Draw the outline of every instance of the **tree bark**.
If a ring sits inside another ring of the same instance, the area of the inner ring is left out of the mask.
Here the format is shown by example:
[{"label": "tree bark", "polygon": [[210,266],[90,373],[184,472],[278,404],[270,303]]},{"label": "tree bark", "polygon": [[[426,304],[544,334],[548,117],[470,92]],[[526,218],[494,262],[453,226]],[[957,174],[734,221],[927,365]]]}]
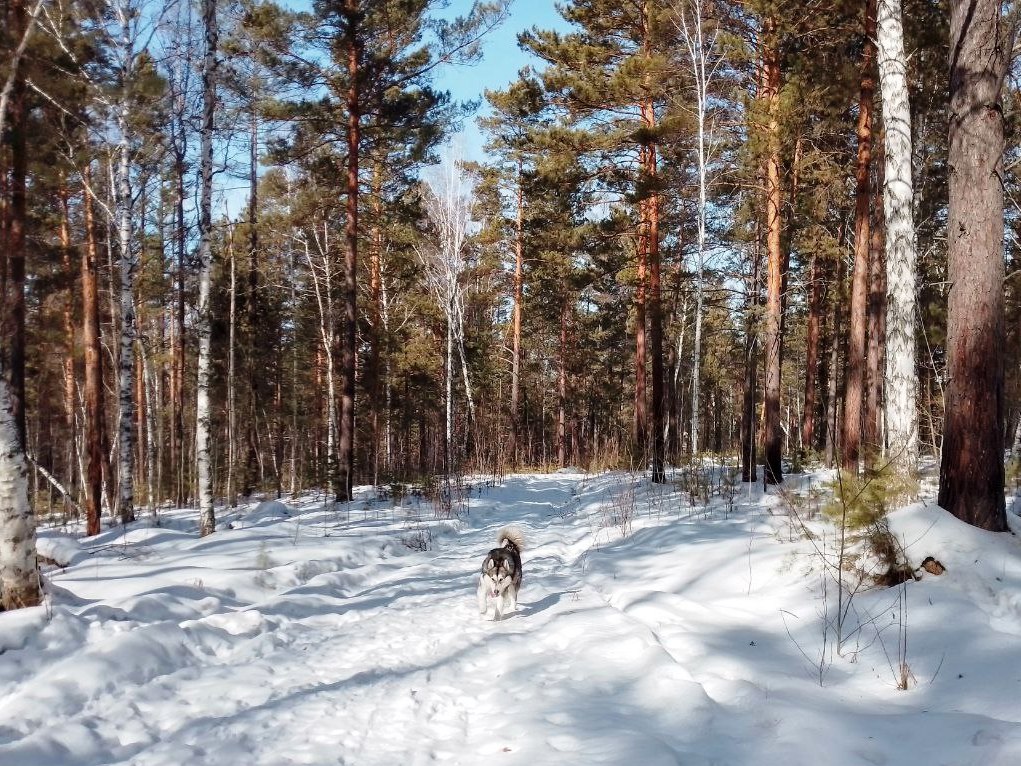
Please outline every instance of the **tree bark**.
[{"label": "tree bark", "polygon": [[24,451],[19,441],[15,416],[12,405],[13,400],[6,379],[0,375],[0,606],[6,610],[38,605],[41,599],[39,576],[36,561],[35,524],[28,496],[28,470]]},{"label": "tree bark", "polygon": [[865,385],[867,308],[870,240],[870,202],[872,119],[872,109],[875,86],[873,70],[875,57],[874,39],[876,28],[876,0],[866,0],[864,28],[865,45],[862,57],[859,99],[859,110],[856,133],[858,143],[856,169],[854,264],[852,270],[847,375],[844,405],[841,464],[845,470],[857,471],[860,457],[864,392]]},{"label": "tree bark", "polygon": [[355,407],[357,269],[359,168],[361,113],[360,84],[362,43],[358,24],[359,12],[357,0],[347,0],[345,8],[347,17],[346,47],[348,86],[346,96],[348,119],[346,131],[347,146],[346,215],[346,244],[343,289],[344,318],[343,345],[341,356],[342,383],[340,428],[338,448],[338,501],[351,501],[353,488]]},{"label": "tree bark", "polygon": [[[646,179],[652,189],[646,207],[648,219],[649,309],[649,328],[652,375],[652,463],[651,480],[655,483],[665,483],[665,436],[664,423],[665,403],[661,290],[660,237],[659,233],[660,201],[658,189],[657,147],[655,143],[649,143],[646,153]],[[651,100],[643,104],[643,122],[650,132],[656,128],[656,120],[654,106]]]},{"label": "tree bark", "polygon": [[[104,450],[104,408],[103,363],[100,329],[98,258],[92,196],[86,189],[83,199],[86,245],[81,264],[84,357],[85,361],[85,438],[88,467],[85,491],[86,531],[87,536],[97,535],[101,530],[100,525],[102,505]],[[91,185],[90,166],[86,165],[84,173],[86,187]]]},{"label": "tree bark", "polygon": [[764,403],[763,444],[766,482],[770,484],[782,483],[782,443],[780,395],[781,391],[783,309],[782,304],[782,289],[784,281],[782,238],[782,195],[780,181],[780,159],[779,108],[781,77],[780,60],[775,19],[767,17],[764,22],[764,46],[763,51],[764,87],[762,95],[768,109],[766,136],[768,147],[766,159],[766,204],[767,290],[765,324],[765,345],[766,365]]},{"label": "tree bark", "polygon": [[24,229],[26,220],[25,181],[27,166],[25,123],[24,82],[18,62],[31,30],[22,0],[12,0],[8,6],[8,28],[19,45],[18,52],[12,59],[9,77],[10,99],[7,104],[0,103],[0,136],[4,130],[5,111],[10,110],[9,131],[12,167],[9,208],[7,270],[0,282],[3,292],[0,302],[0,339],[8,351],[0,354],[0,604],[5,610],[38,605],[41,599],[40,581],[37,567],[34,517],[29,503],[24,421]]},{"label": "tree bark", "polygon": [[571,303],[567,296],[563,296],[560,315],[560,323],[558,365],[558,387],[557,440],[558,468],[565,468],[567,463],[567,431],[566,427],[567,415],[567,366],[568,344],[568,326],[569,310]]},{"label": "tree bark", "polygon": [[887,298],[885,340],[886,351],[885,400],[885,419],[889,459],[897,473],[905,477],[916,473],[918,458],[918,434],[916,404],[915,322],[916,312],[916,257],[914,240],[911,123],[903,37],[901,0],[880,0],[877,15],[877,43],[883,117],[885,158],[883,204],[885,223],[885,247]]},{"label": "tree bark", "polygon": [[[646,389],[646,372],[647,346],[646,323],[648,268],[648,243],[646,201],[639,201],[639,229],[637,239],[637,281],[635,293],[635,341],[634,374],[635,385],[634,398],[634,424],[635,454],[638,466],[644,469],[648,456],[648,415]],[[647,147],[642,146],[640,150],[640,163],[645,167]]]},{"label": "tree bark", "polygon": [[202,9],[205,40],[205,52],[202,64],[203,109],[200,136],[199,265],[198,333],[199,343],[197,368],[195,454],[201,537],[215,532],[215,512],[213,502],[211,441],[212,433],[210,395],[211,371],[211,337],[212,333],[210,303],[212,272],[212,178],[213,170],[212,143],[214,123],[216,51],[218,38],[216,15],[216,0],[203,0]]},{"label": "tree bark", "polygon": [[[22,450],[26,449],[25,378],[25,298],[27,203],[27,178],[28,158],[26,126],[27,117],[26,90],[22,71],[19,67],[12,75],[6,110],[7,135],[10,148],[10,178],[8,187],[7,248],[5,263],[5,278],[0,281],[0,302],[0,338],[4,339],[0,352],[0,371],[6,379],[10,406],[19,445]],[[8,24],[13,40],[19,40],[26,35],[27,19],[23,0],[10,0],[8,7]]]},{"label": "tree bark", "polygon": [[965,522],[990,531],[1006,531],[1003,450],[1004,435],[1003,174],[1004,129],[1002,91],[1013,42],[1012,23],[1002,15],[1001,3],[994,0],[952,0],[950,34],[949,212],[948,225],[950,282],[947,336],[949,381],[946,393],[946,410],[938,504]]},{"label": "tree bark", "polygon": [[134,291],[139,262],[132,248],[133,220],[133,198],[130,173],[131,167],[131,85],[134,75],[133,71],[134,55],[130,10],[121,5],[117,10],[122,31],[119,101],[117,105],[117,127],[119,139],[117,150],[116,189],[116,210],[120,273],[120,291],[119,298],[121,326],[118,361],[118,513],[121,524],[126,524],[134,519],[134,416],[135,403],[133,393],[135,359],[136,325]]}]

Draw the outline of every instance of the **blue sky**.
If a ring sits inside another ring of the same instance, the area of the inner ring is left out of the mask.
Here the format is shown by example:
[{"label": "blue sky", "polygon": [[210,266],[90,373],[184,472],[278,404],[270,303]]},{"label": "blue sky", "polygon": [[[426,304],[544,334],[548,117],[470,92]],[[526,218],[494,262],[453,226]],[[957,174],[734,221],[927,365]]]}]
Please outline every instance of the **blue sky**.
[{"label": "blue sky", "polygon": [[[515,79],[520,68],[530,64],[536,65],[538,60],[517,48],[517,34],[534,26],[544,29],[556,28],[565,29],[567,25],[555,8],[554,0],[513,0],[509,18],[489,35],[483,43],[483,62],[473,66],[446,67],[438,73],[435,83],[440,89],[449,91],[455,100],[462,101],[482,98],[483,90],[503,88]],[[482,159],[484,139],[472,120],[465,128],[461,141],[468,159]],[[464,14],[470,9],[471,0],[452,0],[448,12],[452,16]]]}]

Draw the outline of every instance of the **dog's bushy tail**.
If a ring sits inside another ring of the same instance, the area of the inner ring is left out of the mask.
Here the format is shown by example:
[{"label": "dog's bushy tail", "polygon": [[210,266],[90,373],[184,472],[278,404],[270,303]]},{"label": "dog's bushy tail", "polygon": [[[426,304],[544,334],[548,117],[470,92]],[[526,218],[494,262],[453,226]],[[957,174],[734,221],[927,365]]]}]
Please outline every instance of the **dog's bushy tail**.
[{"label": "dog's bushy tail", "polygon": [[524,538],[523,534],[519,528],[512,526],[507,526],[500,530],[497,537],[497,546],[502,547],[506,546],[515,548],[519,554],[525,548]]}]

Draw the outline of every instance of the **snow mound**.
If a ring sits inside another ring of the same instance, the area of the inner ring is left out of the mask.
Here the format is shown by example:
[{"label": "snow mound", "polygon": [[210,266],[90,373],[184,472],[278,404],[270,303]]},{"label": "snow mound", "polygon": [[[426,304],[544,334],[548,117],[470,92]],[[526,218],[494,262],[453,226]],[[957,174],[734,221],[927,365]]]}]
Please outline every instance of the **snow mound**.
[{"label": "snow mound", "polygon": [[78,540],[68,535],[42,533],[37,539],[37,552],[39,557],[62,567],[67,567],[78,563],[89,557],[89,551],[84,548]]}]

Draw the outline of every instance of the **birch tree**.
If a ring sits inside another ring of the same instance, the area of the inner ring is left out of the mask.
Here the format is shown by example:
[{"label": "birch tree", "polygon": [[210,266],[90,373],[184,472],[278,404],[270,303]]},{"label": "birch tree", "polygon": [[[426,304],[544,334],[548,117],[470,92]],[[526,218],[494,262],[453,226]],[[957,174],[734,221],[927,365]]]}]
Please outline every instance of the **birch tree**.
[{"label": "birch tree", "polygon": [[467,245],[474,201],[472,188],[466,177],[461,160],[450,152],[431,180],[425,186],[425,210],[435,233],[435,241],[419,248],[418,252],[429,287],[444,314],[446,327],[445,362],[445,473],[450,474],[453,464],[452,446],[453,430],[453,354],[455,346],[458,350],[470,421],[474,424],[475,416],[473,395],[464,352],[464,307],[467,288],[464,277],[469,268]]},{"label": "birch tree", "polygon": [[[0,354],[0,608],[11,609],[38,605],[42,597],[36,555],[35,523],[28,495],[28,469],[23,438],[19,431],[14,397],[8,383],[5,354]],[[17,44],[9,59],[9,64],[0,94],[0,136],[4,135],[11,94],[17,95],[20,77],[19,65],[30,40],[42,4],[40,0],[29,15],[22,3],[12,3],[8,28]],[[0,301],[0,326],[14,334],[24,336],[24,320],[10,322],[7,295]],[[5,290],[23,290],[23,283],[4,284]],[[3,344],[13,344],[17,337],[2,337]]]},{"label": "birch tree", "polygon": [[916,260],[913,201],[911,119],[904,47],[901,0],[879,0],[877,15],[877,49],[884,130],[885,162],[884,212],[887,287],[885,419],[891,462],[900,474],[907,475],[916,471],[918,456],[916,397],[915,329]]},{"label": "birch tree", "polygon": [[211,238],[212,234],[212,181],[213,169],[212,146],[215,97],[216,52],[218,33],[216,22],[216,0],[203,0],[202,9],[205,49],[202,65],[203,110],[200,132],[200,144],[199,263],[198,335],[199,339],[195,445],[200,517],[200,535],[205,536],[215,531],[215,514],[213,502],[211,462],[211,421],[210,398],[211,362],[210,348],[212,331],[210,311],[210,299],[212,268]]},{"label": "birch tree", "polygon": [[705,0],[685,0],[679,4],[677,11],[679,28],[687,49],[692,69],[695,94],[696,140],[696,157],[698,173],[697,232],[694,333],[693,344],[692,381],[691,446],[693,456],[698,454],[700,427],[700,379],[702,348],[702,331],[705,291],[707,200],[710,161],[713,147],[713,126],[709,119],[709,89],[723,58],[716,51],[717,30],[705,35]]}]

